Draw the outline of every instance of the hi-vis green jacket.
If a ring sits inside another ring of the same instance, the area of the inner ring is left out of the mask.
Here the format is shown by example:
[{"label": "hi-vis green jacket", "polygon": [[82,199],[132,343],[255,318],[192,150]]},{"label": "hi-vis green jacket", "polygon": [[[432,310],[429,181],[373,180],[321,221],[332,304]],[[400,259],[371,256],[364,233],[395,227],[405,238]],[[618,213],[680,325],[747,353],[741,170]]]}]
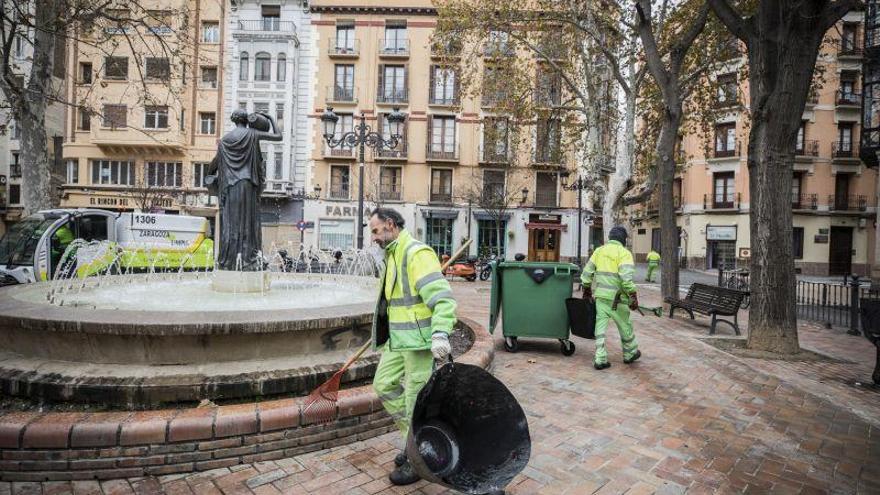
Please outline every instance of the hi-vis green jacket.
[{"label": "hi-vis green jacket", "polygon": [[660,254],[653,250],[652,250],[648,253],[646,258],[649,264],[658,265],[660,264],[661,258]]},{"label": "hi-vis green jacket", "polygon": [[595,278],[596,286],[593,291],[594,298],[601,299],[614,300],[617,293],[621,292],[621,303],[628,303],[628,295],[636,292],[636,287],[633,281],[634,267],[633,255],[618,241],[612,240],[596,249],[584,269],[582,275],[582,282],[584,286],[590,286]]},{"label": "hi-vis green jacket", "polygon": [[373,324],[373,344],[374,350],[390,339],[390,348],[395,351],[430,350],[432,333],[440,331],[450,334],[456,322],[456,304],[449,284],[440,271],[440,263],[434,251],[428,246],[414,239],[404,228],[396,239],[385,248],[385,270],[381,279],[380,292]]}]

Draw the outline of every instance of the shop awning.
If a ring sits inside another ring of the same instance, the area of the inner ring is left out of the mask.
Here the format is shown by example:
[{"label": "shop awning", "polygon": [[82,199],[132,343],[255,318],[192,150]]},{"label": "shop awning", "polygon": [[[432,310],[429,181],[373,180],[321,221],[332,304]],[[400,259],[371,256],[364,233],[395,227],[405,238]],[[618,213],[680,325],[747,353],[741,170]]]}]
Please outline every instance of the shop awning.
[{"label": "shop awning", "polygon": [[567,224],[555,223],[531,222],[525,224],[526,229],[530,230],[537,229],[547,229],[556,230],[567,231]]}]

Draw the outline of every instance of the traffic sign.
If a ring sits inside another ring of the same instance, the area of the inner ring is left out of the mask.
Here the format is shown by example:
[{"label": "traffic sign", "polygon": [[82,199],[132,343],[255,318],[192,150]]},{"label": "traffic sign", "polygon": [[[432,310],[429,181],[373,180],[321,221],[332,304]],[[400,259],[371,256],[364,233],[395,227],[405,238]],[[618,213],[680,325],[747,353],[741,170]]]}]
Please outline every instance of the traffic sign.
[{"label": "traffic sign", "polygon": [[314,222],[312,221],[306,221],[300,220],[296,225],[299,230],[302,231],[309,229],[313,229],[314,227]]}]

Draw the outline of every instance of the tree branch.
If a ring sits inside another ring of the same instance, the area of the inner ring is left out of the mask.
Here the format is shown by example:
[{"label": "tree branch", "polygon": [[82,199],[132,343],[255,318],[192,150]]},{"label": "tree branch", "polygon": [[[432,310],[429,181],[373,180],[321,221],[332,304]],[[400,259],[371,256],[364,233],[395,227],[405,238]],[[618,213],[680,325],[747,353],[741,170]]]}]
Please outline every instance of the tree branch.
[{"label": "tree branch", "polygon": [[824,26],[822,30],[824,32],[828,30],[832,27],[847,13],[852,10],[861,8],[862,9],[866,8],[865,2],[858,0],[838,0],[827,5],[820,17],[820,23]]},{"label": "tree branch", "polygon": [[750,22],[746,21],[739,12],[734,9],[726,0],[708,0],[709,4],[716,15],[720,19],[737,38],[747,43],[755,34]]}]

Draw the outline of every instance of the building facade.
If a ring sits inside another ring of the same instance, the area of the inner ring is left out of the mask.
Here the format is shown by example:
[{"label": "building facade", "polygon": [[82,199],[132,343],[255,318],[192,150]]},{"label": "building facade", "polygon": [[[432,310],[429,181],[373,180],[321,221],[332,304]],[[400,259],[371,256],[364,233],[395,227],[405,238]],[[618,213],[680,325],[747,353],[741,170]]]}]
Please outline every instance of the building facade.
[{"label": "building facade", "polygon": [[[838,275],[852,273],[867,275],[875,262],[874,255],[877,204],[877,173],[859,160],[862,52],[864,16],[863,12],[850,12],[829,33],[830,42],[822,48],[817,63],[824,71],[822,84],[817,84],[803,112],[802,124],[797,139],[791,196],[793,212],[793,245],[796,270],[803,275]],[[746,266],[750,255],[749,194],[747,161],[748,129],[741,105],[747,105],[748,81],[742,79],[740,70],[746,62],[745,56],[734,56],[713,73],[719,83],[716,104],[726,110],[715,122],[713,135],[685,134],[679,146],[679,168],[673,188],[678,221],[681,265],[698,269],[713,269],[723,266]],[[633,246],[637,259],[643,259],[650,249],[660,250],[658,200],[633,208],[630,218],[634,231]]]},{"label": "building facade", "polygon": [[273,2],[250,0],[231,2],[227,19],[225,78],[227,82],[223,95],[223,132],[232,128],[230,116],[235,109],[267,113],[275,118],[284,136],[280,143],[263,143],[267,181],[262,200],[262,215],[264,246],[267,252],[279,249],[298,249],[301,238],[295,224],[303,218],[303,206],[312,144],[309,116],[314,95],[315,52],[308,4],[302,0],[278,0]]},{"label": "building facade", "polygon": [[68,51],[68,98],[79,106],[66,119],[63,152],[66,174],[61,207],[92,207],[120,211],[148,211],[214,217],[216,213],[216,199],[209,196],[204,182],[223,127],[217,120],[224,114],[223,101],[224,73],[223,68],[226,6],[222,3],[176,0],[169,2],[153,2],[155,10],[129,13],[121,9],[116,17],[143,16],[147,25],[105,22],[93,28],[81,28],[89,40],[73,44]]},{"label": "building facade", "polygon": [[[388,140],[390,136],[387,115],[397,107],[407,115],[403,139],[394,149],[366,150],[363,171],[366,218],[377,205],[401,210],[412,233],[441,253],[453,253],[466,237],[474,240],[470,255],[499,252],[509,259],[519,252],[534,260],[575,259],[579,229],[586,256],[590,227],[577,228],[576,192],[563,191],[561,173],[573,169],[571,157],[560,149],[558,122],[540,122],[535,125],[545,130],[524,146],[518,146],[508,129],[508,118],[492,111],[491,94],[476,98],[462,98],[454,70],[441,64],[431,42],[438,15],[431,2],[415,0],[383,2],[360,0],[340,5],[336,2],[318,0],[310,2],[317,57],[312,118],[312,165],[306,187],[319,197],[306,201],[304,219],[314,225],[303,233],[306,245],[322,249],[348,249],[356,244],[359,172],[358,150],[344,145],[332,148],[323,140],[320,116],[329,107],[339,116],[335,137],[355,129],[361,120]],[[492,210],[479,200],[487,190],[506,198],[506,208]],[[508,55],[502,46],[499,53],[486,53],[481,63]],[[369,244],[369,231],[363,234]]]}]

